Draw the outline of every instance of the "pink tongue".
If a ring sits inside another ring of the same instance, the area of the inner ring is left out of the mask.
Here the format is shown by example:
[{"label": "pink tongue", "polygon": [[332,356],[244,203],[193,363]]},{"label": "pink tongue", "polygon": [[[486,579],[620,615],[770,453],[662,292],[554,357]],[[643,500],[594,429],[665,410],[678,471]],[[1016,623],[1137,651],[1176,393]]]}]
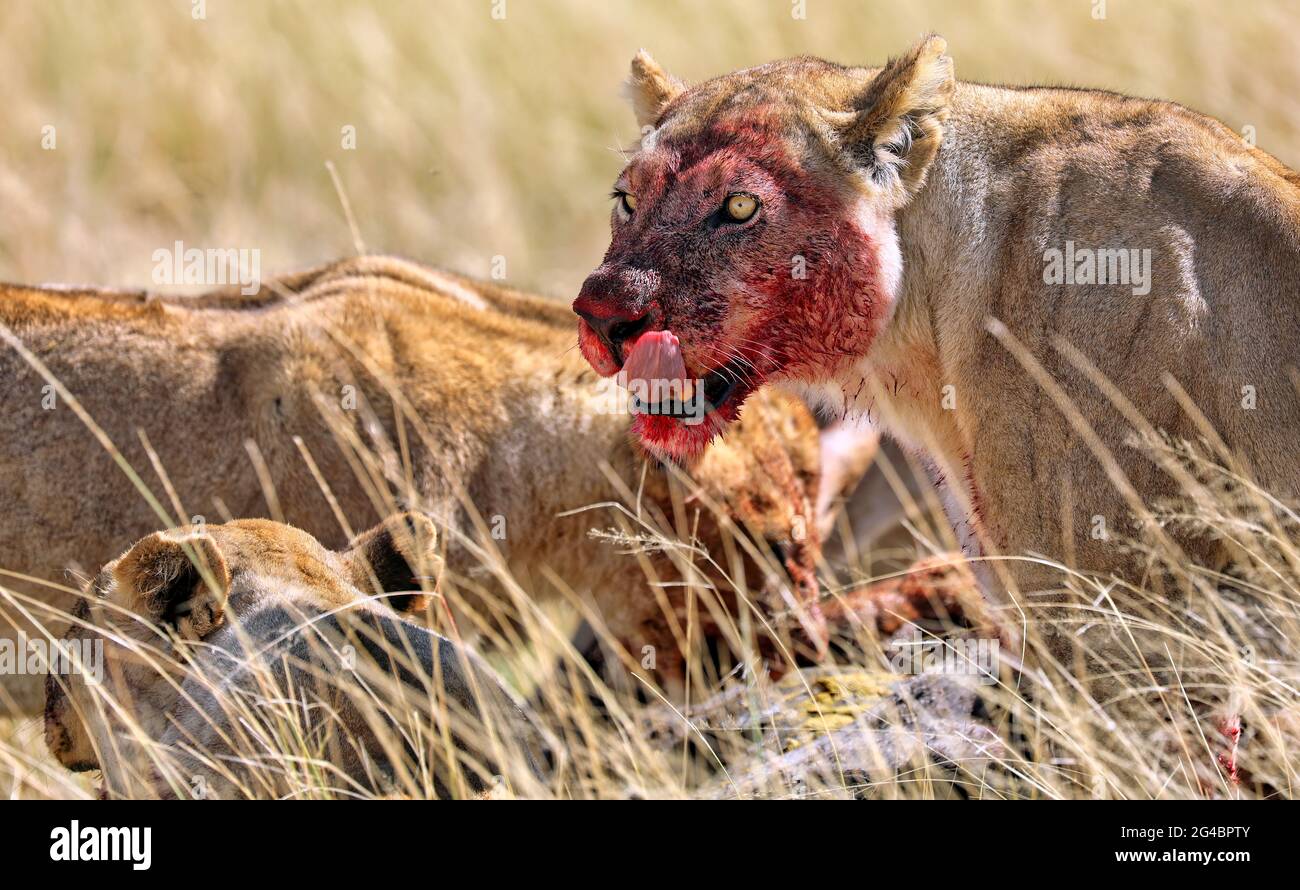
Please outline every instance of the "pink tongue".
[{"label": "pink tongue", "polygon": [[678,339],[671,331],[662,330],[645,333],[636,340],[626,358],[622,372],[624,386],[630,388],[635,384],[644,387],[661,387],[671,381],[682,381],[684,399],[690,397],[689,383]]}]

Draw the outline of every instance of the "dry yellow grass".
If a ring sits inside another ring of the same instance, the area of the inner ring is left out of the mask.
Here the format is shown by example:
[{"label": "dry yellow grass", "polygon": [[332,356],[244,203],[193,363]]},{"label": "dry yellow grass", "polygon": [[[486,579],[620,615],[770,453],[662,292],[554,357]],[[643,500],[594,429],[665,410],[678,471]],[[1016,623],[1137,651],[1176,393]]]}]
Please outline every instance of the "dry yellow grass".
[{"label": "dry yellow grass", "polygon": [[[153,250],[173,245],[259,248],[266,274],[366,249],[401,254],[484,277],[501,256],[511,283],[568,298],[606,244],[607,192],[635,126],[617,92],[631,55],[642,45],[681,78],[696,80],[780,56],[809,53],[844,62],[877,63],[931,29],[947,37],[959,77],[988,82],[1074,84],[1173,99],[1219,118],[1295,168],[1300,165],[1300,57],[1293,49],[1299,3],[1238,4],[1109,0],[1104,21],[1093,19],[1095,2],[839,2],[807,0],[807,18],[797,19],[790,0],[661,3],[505,0],[505,19],[494,18],[493,0],[364,3],[208,1],[201,21],[187,2],[44,1],[7,3],[0,19],[7,115],[0,144],[0,277],[15,280],[150,286]],[[828,780],[811,788],[771,780],[760,789],[767,794],[938,796],[959,787],[973,796],[1126,797],[1258,794],[1231,787],[1214,765],[1218,746],[1195,716],[1185,684],[1153,673],[1130,684],[1158,695],[1112,722],[1060,671],[1031,702],[1012,684],[992,693],[1000,732],[1013,747],[992,765],[938,769],[922,758],[900,777],[863,786]],[[1300,771],[1278,714],[1294,704],[1298,679],[1293,660],[1242,660],[1239,638],[1244,621],[1272,626],[1288,652],[1300,629],[1295,528],[1246,525],[1252,504],[1197,518],[1238,536],[1254,559],[1247,575],[1248,602],[1222,602],[1209,593],[1217,579],[1188,566],[1191,622],[1154,609],[1125,620],[1158,627],[1171,647],[1196,651],[1213,668],[1191,681],[1211,700],[1230,690],[1251,729],[1249,765],[1275,792],[1291,797]],[[636,722],[600,727],[579,710],[565,716],[583,728],[560,796],[748,794],[684,752],[686,741],[659,750],[625,743]],[[37,724],[0,721],[0,794],[69,796],[89,793],[88,782],[58,770],[44,755]],[[743,732],[709,738],[728,764],[781,749]],[[1107,601],[1081,578],[1079,621],[1100,619]],[[326,164],[334,163],[356,223],[350,227]],[[880,654],[879,642],[863,638],[851,673]],[[540,656],[571,657],[552,639],[532,639]],[[355,127],[356,150],[343,148],[345,127]],[[52,126],[56,146],[42,147]]]},{"label": "dry yellow grass", "polygon": [[[569,615],[532,607],[524,589],[512,594],[510,643],[495,633],[497,663],[532,700],[560,755],[556,771],[539,782],[514,768],[508,786],[534,797],[623,798],[871,797],[884,799],[958,797],[1035,799],[1293,797],[1300,772],[1296,711],[1300,674],[1293,652],[1300,633],[1300,521],[1261,508],[1262,493],[1178,448],[1163,453],[1186,464],[1218,496],[1194,511],[1166,521],[1200,524],[1238,542],[1244,556],[1233,579],[1178,561],[1176,554],[1153,553],[1180,600],[1089,578],[1061,567],[1062,584],[1074,593],[1059,620],[1071,629],[1103,625],[1136,644],[1126,658],[1093,668],[1118,673],[1100,699],[1076,665],[1054,664],[1044,641],[1046,604],[1029,593],[999,618],[1024,634],[1023,647],[1004,648],[997,684],[979,687],[936,675],[906,683],[888,668],[895,652],[871,627],[842,633],[835,655],[818,668],[778,679],[739,669],[720,679],[709,661],[693,662],[689,703],[670,706],[656,690],[598,681],[571,645]],[[229,697],[224,706],[233,726],[260,727],[248,756],[262,764],[245,786],[249,796],[263,796],[262,782],[288,797],[337,798],[358,795],[327,768],[303,768],[322,759],[297,720],[305,710],[271,684],[259,696]],[[12,797],[82,797],[94,794],[94,778],[65,772],[43,753],[36,720],[0,722],[0,788]],[[695,561],[706,558],[674,529],[649,522],[635,540],[674,555],[685,579]],[[1233,783],[1220,757],[1229,750],[1212,718],[1231,711],[1247,727],[1236,755],[1244,780]],[[755,664],[754,615],[740,622],[738,651],[723,656],[723,665]],[[414,712],[394,715],[394,722],[418,738],[428,721]],[[424,797],[430,790],[417,774],[395,794]],[[458,615],[475,614],[454,590],[444,590]],[[160,773],[175,772],[168,751],[156,750]],[[710,608],[711,590],[695,586],[701,613]],[[980,713],[973,710],[972,690],[985,702]],[[918,512],[911,519],[923,530],[930,521]],[[1022,675],[1011,668],[1021,657],[1029,668]],[[487,558],[484,568],[501,573],[504,567]],[[739,596],[755,599],[737,578]]]}]

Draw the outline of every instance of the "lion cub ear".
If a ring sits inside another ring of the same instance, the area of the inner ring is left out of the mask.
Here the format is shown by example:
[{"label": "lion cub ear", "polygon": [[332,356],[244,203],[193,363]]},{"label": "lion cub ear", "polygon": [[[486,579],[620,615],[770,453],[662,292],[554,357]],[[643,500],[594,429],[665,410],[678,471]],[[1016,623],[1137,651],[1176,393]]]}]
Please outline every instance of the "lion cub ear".
[{"label": "lion cub ear", "polygon": [[352,583],[359,589],[375,595],[382,595],[389,606],[400,613],[419,614],[428,608],[430,596],[422,591],[421,579],[434,579],[440,571],[441,561],[436,551],[437,535],[433,522],[422,513],[406,512],[391,516],[369,530],[357,536],[342,555]]},{"label": "lion cub ear", "polygon": [[629,77],[625,85],[625,94],[631,103],[639,127],[653,127],[669,103],[686,90],[685,84],[667,73],[643,48],[632,60]]},{"label": "lion cub ear", "polygon": [[112,570],[118,596],[125,600],[120,604],[133,612],[174,630],[180,637],[190,640],[202,639],[222,624],[230,585],[230,572],[220,549],[209,535],[196,532],[160,532],[144,537],[116,562]]},{"label": "lion cub ear", "polygon": [[939,149],[955,85],[952,61],[946,54],[947,44],[940,36],[930,35],[901,56],[890,60],[868,85],[851,111],[832,114],[831,119],[839,134],[840,143],[856,164],[865,170],[875,186],[902,193],[896,195],[904,202],[923,185],[927,169]]}]

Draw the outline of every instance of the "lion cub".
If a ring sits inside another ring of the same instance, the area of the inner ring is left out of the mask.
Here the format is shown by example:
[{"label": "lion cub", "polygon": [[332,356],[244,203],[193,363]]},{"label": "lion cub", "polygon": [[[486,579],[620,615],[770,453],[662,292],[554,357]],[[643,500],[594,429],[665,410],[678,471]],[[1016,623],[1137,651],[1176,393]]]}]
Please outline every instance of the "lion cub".
[{"label": "lion cub", "polygon": [[88,588],[60,648],[82,654],[76,670],[46,677],[45,738],[51,753],[72,770],[103,769],[104,794],[217,797],[404,792],[445,796],[484,789],[494,774],[515,785],[536,779],[534,734],[528,721],[490,669],[468,650],[394,613],[419,606],[419,579],[438,563],[435,528],[425,516],[409,513],[392,517],[354,540],[346,550],[333,553],[300,529],[262,519],[149,534],[103,568]]}]

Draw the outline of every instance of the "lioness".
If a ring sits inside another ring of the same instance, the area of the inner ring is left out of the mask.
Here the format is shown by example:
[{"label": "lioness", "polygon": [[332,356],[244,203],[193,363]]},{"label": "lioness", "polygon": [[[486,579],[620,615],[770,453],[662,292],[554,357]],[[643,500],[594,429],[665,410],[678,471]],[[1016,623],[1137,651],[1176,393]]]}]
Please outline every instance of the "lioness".
[{"label": "lioness", "polygon": [[[866,414],[930,460],[967,554],[1011,556],[982,579],[990,589],[1036,590],[1060,583],[1053,559],[1088,570],[1136,575],[1133,553],[1120,545],[1164,498],[1197,491],[1198,479],[1133,443],[1134,438],[1209,441],[1213,454],[1285,501],[1300,495],[1300,314],[1300,177],[1220,123],[1174,104],[1090,90],[998,87],[956,82],[944,40],[932,35],[881,68],[845,67],[809,57],[777,61],[687,87],[642,53],[633,60],[628,90],[643,137],[615,184],[611,247],[574,302],[583,353],[596,371],[609,375],[653,352],[659,365],[700,380],[710,399],[709,423],[685,427],[666,417],[636,424],[646,448],[668,458],[699,453],[768,382],[790,384],[834,411]],[[1217,541],[1147,522],[1144,528],[1210,565],[1223,559]],[[669,331],[680,355],[667,355],[657,331]]]},{"label": "lioness", "polygon": [[[391,517],[336,554],[299,529],[260,519],[150,534],[104,567],[94,580],[62,642],[65,652],[94,653],[86,641],[102,646],[96,658],[83,658],[67,676],[51,672],[46,679],[45,738],[57,760],[75,770],[102,769],[106,795],[265,796],[334,788],[341,796],[399,790],[448,795],[460,789],[483,790],[502,771],[516,781],[532,779],[536,740],[524,715],[485,665],[464,648],[396,616],[389,605],[410,609],[420,574],[431,572],[438,560],[433,523],[419,513]],[[399,593],[385,603],[364,594],[370,591]]]},{"label": "lioness", "polygon": [[[798,612],[816,593],[818,438],[810,414],[791,398],[756,400],[729,442],[692,468],[699,492],[669,484],[669,471],[648,463],[628,434],[629,419],[573,349],[571,318],[565,305],[391,258],[363,256],[273,281],[251,296],[222,291],[192,298],[7,286],[0,290],[0,385],[5,409],[0,416],[0,581],[66,612],[73,599],[17,577],[56,579],[70,566],[91,574],[132,539],[195,519],[267,516],[287,520],[332,547],[345,543],[353,529],[402,508],[427,510],[446,532],[443,587],[467,636],[486,618],[529,609],[517,596],[555,593],[547,569],[586,603],[639,665],[651,650],[658,678],[670,683],[680,673],[688,623],[666,615],[685,601],[683,586],[646,584],[648,570],[665,581],[682,577],[684,559],[725,597],[742,581],[776,612]],[[645,520],[657,515],[684,540],[699,539],[715,563],[682,547],[662,552]],[[749,531],[759,548],[725,546],[720,519]],[[701,606],[694,628],[722,627],[723,617]],[[0,601],[0,613],[12,619],[36,607]],[[592,528],[614,532],[612,542],[591,539]],[[3,678],[11,692],[24,677]]]}]

